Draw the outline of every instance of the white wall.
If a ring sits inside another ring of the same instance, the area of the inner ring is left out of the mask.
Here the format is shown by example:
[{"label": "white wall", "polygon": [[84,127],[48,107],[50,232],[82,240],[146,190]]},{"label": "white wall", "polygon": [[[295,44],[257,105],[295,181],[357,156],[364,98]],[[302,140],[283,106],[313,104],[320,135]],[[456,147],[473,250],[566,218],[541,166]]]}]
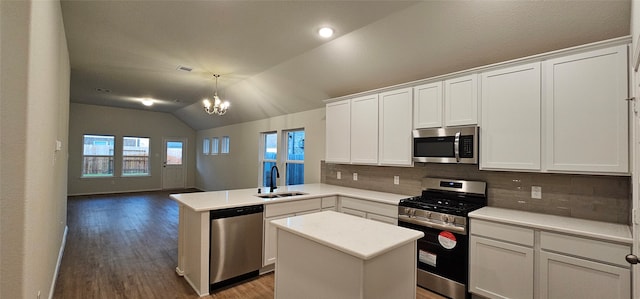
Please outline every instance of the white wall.
[{"label": "white wall", "polygon": [[[55,0],[40,1],[0,1],[0,68],[0,136],[0,251],[0,298],[37,298],[39,291],[42,298],[48,298],[55,278],[55,273],[66,225],[66,196],[69,83],[70,74],[69,59],[59,2]],[[56,140],[61,141],[62,150],[56,151]]]},{"label": "white wall", "polygon": [[[260,133],[265,132],[278,131],[279,135],[283,130],[305,128],[305,183],[320,183],[320,161],[324,159],[325,153],[325,108],[313,110],[217,128],[197,131],[197,154],[196,187],[207,191],[258,187],[259,170],[259,143]],[[230,154],[202,155],[202,143],[204,138],[230,136]],[[285,177],[281,176],[278,184],[282,185]],[[278,163],[278,167],[282,170],[284,166]]]},{"label": "white wall", "polygon": [[[110,193],[157,190],[162,189],[163,141],[163,137],[187,137],[187,153],[186,162],[187,168],[186,187],[193,187],[195,180],[195,140],[196,132],[171,114],[167,113],[72,103],[70,107],[69,134],[69,156],[68,189],[69,195]],[[115,150],[117,154],[122,146],[122,136],[145,137],[150,138],[150,176],[140,177],[121,177],[119,173],[121,168],[121,155],[115,154],[115,175],[111,178],[81,178],[82,169],[83,134],[95,134],[114,135],[116,139]]]}]

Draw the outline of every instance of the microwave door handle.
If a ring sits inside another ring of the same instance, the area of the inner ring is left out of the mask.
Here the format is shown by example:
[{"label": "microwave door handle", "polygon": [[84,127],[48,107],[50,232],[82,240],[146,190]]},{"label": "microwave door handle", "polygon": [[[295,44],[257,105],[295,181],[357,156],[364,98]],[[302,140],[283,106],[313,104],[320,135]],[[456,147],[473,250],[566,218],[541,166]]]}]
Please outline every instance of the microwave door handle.
[{"label": "microwave door handle", "polygon": [[461,162],[460,161],[460,151],[459,153],[460,137],[461,133],[459,130],[457,133],[456,131],[454,142],[454,153],[456,160],[457,163]]}]

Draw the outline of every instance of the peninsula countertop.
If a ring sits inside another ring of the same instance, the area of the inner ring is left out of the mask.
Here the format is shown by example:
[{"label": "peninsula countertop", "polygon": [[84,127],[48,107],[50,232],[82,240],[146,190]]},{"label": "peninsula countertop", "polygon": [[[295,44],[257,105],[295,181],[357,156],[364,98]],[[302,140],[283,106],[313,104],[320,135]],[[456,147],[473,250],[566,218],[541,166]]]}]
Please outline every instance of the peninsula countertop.
[{"label": "peninsula countertop", "polygon": [[261,198],[256,195],[262,195],[271,194],[265,188],[261,194],[257,194],[257,188],[242,189],[188,193],[175,194],[171,194],[170,198],[191,209],[197,212],[203,212],[213,210],[261,204],[269,204],[322,197],[337,196],[345,196],[378,202],[388,204],[397,205],[401,199],[409,197],[411,195],[405,195],[389,193],[325,184],[303,184],[299,185],[280,186],[275,190],[274,194],[290,192],[300,192],[306,194],[277,198]]},{"label": "peninsula countertop", "polygon": [[368,260],[425,236],[423,232],[352,216],[332,211],[314,213],[274,220],[270,222],[280,229],[284,230],[364,260]]}]

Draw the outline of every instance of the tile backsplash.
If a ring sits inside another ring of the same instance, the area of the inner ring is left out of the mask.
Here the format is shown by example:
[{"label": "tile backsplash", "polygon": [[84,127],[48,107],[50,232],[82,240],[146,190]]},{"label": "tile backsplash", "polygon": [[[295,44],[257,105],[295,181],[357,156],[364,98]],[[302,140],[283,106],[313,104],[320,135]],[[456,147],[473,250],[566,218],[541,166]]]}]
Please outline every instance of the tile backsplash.
[{"label": "tile backsplash", "polygon": [[[415,167],[394,167],[334,164],[321,161],[321,179],[323,183],[413,196],[421,194],[421,181],[423,177],[431,177],[486,181],[488,191],[488,205],[491,206],[601,221],[625,224],[630,224],[631,193],[630,176],[606,176],[515,172],[480,171],[477,165],[416,163]],[[542,190],[542,199],[531,199],[531,186],[540,186]],[[399,185],[394,184],[394,176],[399,176]],[[358,181],[353,181],[353,173],[357,173]],[[341,172],[341,179],[337,179],[337,172]]]}]

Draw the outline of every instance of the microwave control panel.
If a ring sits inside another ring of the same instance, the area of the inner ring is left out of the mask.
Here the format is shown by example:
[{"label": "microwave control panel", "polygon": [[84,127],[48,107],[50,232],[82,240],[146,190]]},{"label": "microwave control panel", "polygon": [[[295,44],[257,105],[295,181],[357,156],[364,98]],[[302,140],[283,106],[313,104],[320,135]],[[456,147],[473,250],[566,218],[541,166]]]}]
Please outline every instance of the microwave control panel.
[{"label": "microwave control panel", "polygon": [[473,153],[474,145],[473,136],[471,135],[462,135],[464,136],[460,136],[460,158],[473,158],[474,156],[474,151]]}]

